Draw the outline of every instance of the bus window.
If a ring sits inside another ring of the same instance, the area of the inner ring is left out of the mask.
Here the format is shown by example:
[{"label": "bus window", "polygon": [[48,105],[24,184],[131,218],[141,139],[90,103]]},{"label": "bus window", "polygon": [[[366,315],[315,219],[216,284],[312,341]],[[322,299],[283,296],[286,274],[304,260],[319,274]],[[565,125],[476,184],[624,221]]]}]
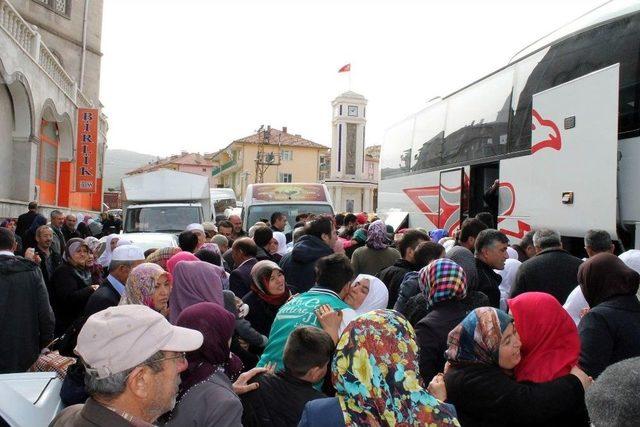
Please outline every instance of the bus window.
[{"label": "bus window", "polygon": [[414,126],[415,116],[411,116],[410,118],[397,124],[386,132],[382,149],[384,154],[381,154],[381,178],[385,178],[408,173],[410,170],[412,155],[412,138]]},{"label": "bus window", "polygon": [[420,171],[431,168],[438,167],[442,164],[442,151],[444,140],[444,124],[446,112],[446,101],[441,101],[427,108],[416,114],[413,138],[411,171]]},{"label": "bus window", "polygon": [[448,108],[446,120],[445,139],[442,156],[444,164],[452,164],[495,156],[506,153],[509,118],[511,114],[511,98],[513,75],[513,68],[508,68],[448,98]]}]

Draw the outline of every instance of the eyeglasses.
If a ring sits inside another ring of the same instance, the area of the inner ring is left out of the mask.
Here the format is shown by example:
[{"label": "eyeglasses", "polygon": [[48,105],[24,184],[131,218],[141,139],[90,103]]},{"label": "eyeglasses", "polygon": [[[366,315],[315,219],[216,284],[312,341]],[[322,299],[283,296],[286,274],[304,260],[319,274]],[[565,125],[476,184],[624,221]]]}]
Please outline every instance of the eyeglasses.
[{"label": "eyeglasses", "polygon": [[186,361],[186,352],[179,352],[177,355],[168,357],[164,357],[157,360],[155,360],[149,363],[156,363],[168,360],[173,360],[178,359],[178,361],[182,362]]}]

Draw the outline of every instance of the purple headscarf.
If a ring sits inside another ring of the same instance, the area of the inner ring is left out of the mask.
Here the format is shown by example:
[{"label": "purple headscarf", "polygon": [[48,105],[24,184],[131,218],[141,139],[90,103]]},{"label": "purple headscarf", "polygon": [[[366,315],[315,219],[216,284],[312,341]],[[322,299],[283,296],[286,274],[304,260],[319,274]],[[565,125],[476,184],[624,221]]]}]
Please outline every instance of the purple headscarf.
[{"label": "purple headscarf", "polygon": [[367,231],[367,238],[366,245],[370,248],[376,250],[381,250],[387,248],[389,244],[389,239],[387,235],[385,223],[381,220],[377,220],[371,223]]},{"label": "purple headscarf", "polygon": [[229,341],[233,335],[235,327],[235,317],[222,306],[208,302],[202,302],[190,306],[181,313],[175,325],[200,331],[204,338],[202,346],[197,350],[187,353],[188,369],[181,374],[182,382],[180,386],[180,392],[181,396],[193,386],[209,377],[219,368],[223,368],[228,377],[233,381],[242,368],[242,363],[238,364],[239,359],[230,352]]},{"label": "purple headscarf", "polygon": [[176,264],[173,270],[173,288],[169,300],[170,313],[169,317],[170,323],[175,324],[178,317],[185,308],[201,302],[209,302],[224,306],[221,280],[216,267],[208,263],[199,261],[182,261]]}]

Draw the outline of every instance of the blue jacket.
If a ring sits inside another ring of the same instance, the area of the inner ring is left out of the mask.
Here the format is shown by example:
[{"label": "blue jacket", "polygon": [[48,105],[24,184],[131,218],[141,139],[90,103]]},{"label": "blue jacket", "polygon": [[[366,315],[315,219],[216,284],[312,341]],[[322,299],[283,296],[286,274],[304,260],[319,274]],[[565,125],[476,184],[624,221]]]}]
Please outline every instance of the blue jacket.
[{"label": "blue jacket", "polygon": [[333,249],[323,242],[320,238],[310,235],[303,235],[294,246],[291,252],[285,255],[281,260],[279,264],[284,271],[286,282],[294,292],[302,293],[308,291],[315,283],[316,278],[315,269],[315,264],[318,259],[333,253]]},{"label": "blue jacket", "polygon": [[299,423],[297,427],[331,427],[335,426],[340,427],[345,425],[343,414],[338,399],[334,397],[319,399],[310,401],[306,404]]}]

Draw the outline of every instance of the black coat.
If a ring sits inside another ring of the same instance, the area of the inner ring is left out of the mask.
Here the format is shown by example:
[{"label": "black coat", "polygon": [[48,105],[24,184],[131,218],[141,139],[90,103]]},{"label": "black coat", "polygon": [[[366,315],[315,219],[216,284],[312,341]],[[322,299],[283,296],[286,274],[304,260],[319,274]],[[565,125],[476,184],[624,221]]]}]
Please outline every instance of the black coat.
[{"label": "black coat", "polygon": [[256,258],[251,258],[231,272],[229,279],[229,289],[240,299],[250,291],[250,287],[253,281],[251,275],[251,269],[257,262]]},{"label": "black coat", "polygon": [[401,283],[402,283],[406,273],[412,271],[418,270],[418,266],[403,259],[398,259],[393,265],[386,268],[379,272],[377,276],[387,287],[389,293],[388,308],[393,308],[398,298]]},{"label": "black coat", "polygon": [[89,316],[110,307],[116,306],[119,304],[121,296],[108,280],[104,280],[100,286],[89,298],[84,310],[84,315],[88,317]]},{"label": "black coat", "polygon": [[462,368],[452,368],[444,375],[447,392],[447,402],[455,406],[460,424],[465,427],[534,426],[589,426],[584,399],[584,390],[579,379],[573,375],[567,375],[546,383],[519,383],[496,366],[478,365],[472,365]]},{"label": "black coat", "polygon": [[26,231],[32,224],[35,218],[39,214],[35,211],[29,211],[25,213],[20,215],[19,216],[16,223],[16,227],[15,234],[22,237]]},{"label": "black coat", "polygon": [[295,292],[302,293],[308,291],[316,282],[315,266],[318,259],[332,254],[333,250],[319,238],[311,235],[303,235],[294,246],[292,251],[283,256],[279,264],[285,275],[286,282]]},{"label": "black coat", "polygon": [[252,291],[251,291],[243,297],[243,301],[249,306],[249,312],[245,318],[246,320],[250,322],[253,328],[260,333],[268,337],[270,333],[271,327],[278,311],[280,307],[268,303],[262,299]]},{"label": "black coat", "polygon": [[468,312],[466,306],[462,301],[454,300],[443,302],[434,305],[426,316],[418,322],[415,328],[417,339],[417,343],[420,349],[419,354],[419,364],[420,374],[427,385],[436,374],[443,371],[446,360],[444,354],[447,347],[447,339],[449,332],[465,318]]},{"label": "black coat", "polygon": [[0,255],[0,373],[6,373],[25,372],[36,360],[40,352],[54,337],[54,315],[49,303],[47,291],[38,265],[21,257],[16,257]]},{"label": "black coat", "polygon": [[612,364],[625,359],[640,356],[640,303],[635,294],[614,297],[593,307],[581,320],[579,324],[579,330],[581,341],[581,353],[579,363],[580,367],[589,375],[595,378],[600,375],[605,368]]},{"label": "black coat", "polygon": [[476,257],[476,265],[478,276],[478,286],[476,290],[485,294],[489,299],[490,305],[495,308],[499,308],[500,298],[500,292],[499,287],[503,278],[498,274],[488,265]]},{"label": "black coat", "polygon": [[542,251],[532,258],[522,263],[518,270],[514,284],[511,293],[511,298],[526,292],[544,292],[552,295],[558,300],[560,304],[564,304],[569,294],[578,286],[577,279],[578,268],[582,264],[582,260],[559,248],[550,248]]},{"label": "black coat", "polygon": [[71,230],[65,225],[64,224],[61,228],[64,237],[66,242],[67,242],[72,238],[83,238],[77,230]]},{"label": "black coat", "polygon": [[253,382],[257,382],[261,385],[254,391],[241,395],[243,407],[242,425],[246,427],[294,427],[298,425],[305,405],[309,401],[326,397],[322,393],[314,389],[312,384],[296,378],[284,372],[276,374],[265,373],[258,376]]},{"label": "black coat", "polygon": [[60,265],[62,261],[61,256],[51,249],[50,248],[49,256],[51,261],[50,268],[47,265],[47,257],[45,253],[40,249],[36,245],[35,252],[41,257],[40,267],[43,277],[45,283],[49,292],[51,292],[51,286],[53,275],[55,271]]},{"label": "black coat", "polygon": [[63,263],[54,273],[52,282],[53,298],[53,307],[56,319],[56,326],[55,331],[57,336],[61,335],[72,323],[83,315],[85,307],[89,298],[94,292],[92,287],[81,279],[78,275],[74,273],[74,267],[67,263]]}]

